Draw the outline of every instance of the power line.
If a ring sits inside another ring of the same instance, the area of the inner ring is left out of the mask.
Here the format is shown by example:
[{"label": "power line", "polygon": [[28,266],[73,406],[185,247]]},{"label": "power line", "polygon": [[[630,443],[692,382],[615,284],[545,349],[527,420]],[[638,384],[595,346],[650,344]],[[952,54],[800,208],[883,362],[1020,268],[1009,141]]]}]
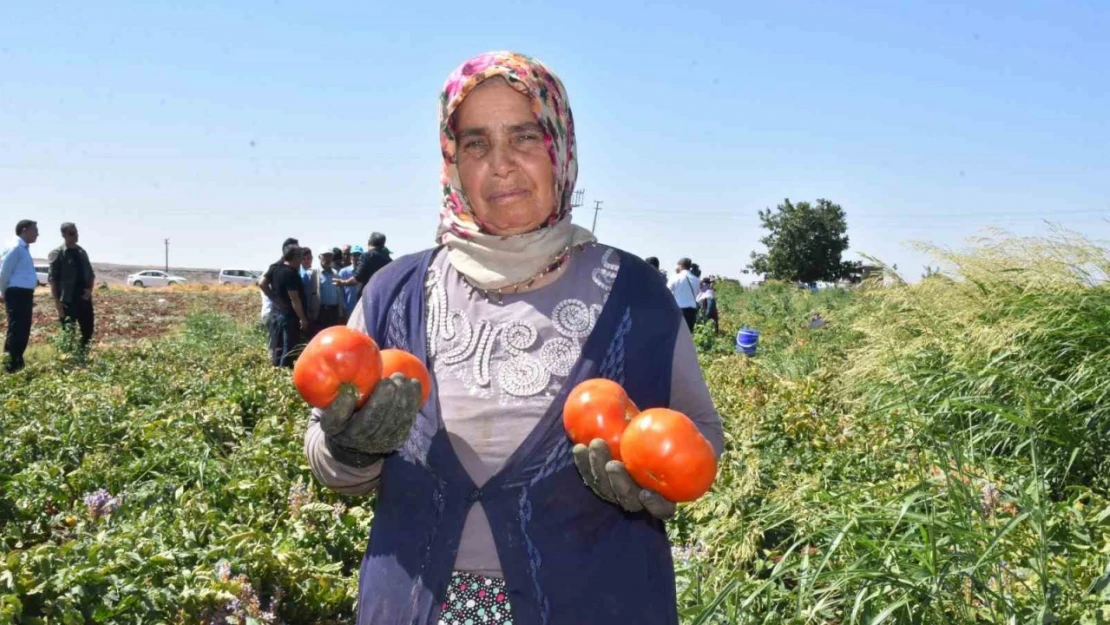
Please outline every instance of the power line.
[{"label": "power line", "polygon": [[583,205],[583,200],[585,189],[579,189],[573,192],[572,198],[571,209],[579,207]]}]

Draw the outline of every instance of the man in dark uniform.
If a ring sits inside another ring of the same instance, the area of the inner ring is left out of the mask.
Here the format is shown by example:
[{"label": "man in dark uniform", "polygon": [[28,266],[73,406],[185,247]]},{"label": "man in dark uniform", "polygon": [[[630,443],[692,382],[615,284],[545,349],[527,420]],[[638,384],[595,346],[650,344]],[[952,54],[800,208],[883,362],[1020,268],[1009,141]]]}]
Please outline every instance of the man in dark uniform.
[{"label": "man in dark uniform", "polygon": [[51,290],[60,321],[64,328],[76,322],[80,330],[82,349],[86,349],[94,333],[94,311],[92,299],[92,293],[95,282],[95,274],[86,252],[78,243],[79,235],[75,224],[68,222],[61,225],[61,233],[65,243],[49,253],[49,279]]}]

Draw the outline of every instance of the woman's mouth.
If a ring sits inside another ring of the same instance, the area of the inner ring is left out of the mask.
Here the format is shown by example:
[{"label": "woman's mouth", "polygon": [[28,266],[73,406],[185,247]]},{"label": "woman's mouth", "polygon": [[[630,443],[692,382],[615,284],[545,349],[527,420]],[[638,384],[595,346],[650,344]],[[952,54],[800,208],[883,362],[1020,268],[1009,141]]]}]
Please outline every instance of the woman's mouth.
[{"label": "woman's mouth", "polygon": [[511,190],[502,191],[492,194],[487,197],[487,201],[493,204],[512,202],[514,202],[528,195],[528,191],[523,189],[509,189]]}]

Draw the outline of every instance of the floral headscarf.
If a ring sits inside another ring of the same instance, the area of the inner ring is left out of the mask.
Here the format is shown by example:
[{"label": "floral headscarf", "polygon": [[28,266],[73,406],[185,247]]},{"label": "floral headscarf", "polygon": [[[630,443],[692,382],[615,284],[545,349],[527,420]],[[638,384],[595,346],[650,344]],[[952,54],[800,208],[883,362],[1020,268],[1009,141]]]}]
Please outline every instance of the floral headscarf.
[{"label": "floral headscarf", "polygon": [[442,177],[443,203],[439,235],[441,241],[444,232],[449,231],[463,238],[469,238],[473,232],[486,232],[469,207],[460,183],[456,163],[456,143],[452,121],[454,113],[464,100],[479,84],[492,77],[501,76],[515,89],[530,99],[535,118],[544,130],[545,141],[554,171],[556,197],[560,198],[560,205],[545,225],[549,226],[566,218],[571,209],[571,200],[577,176],[577,161],[573,118],[562,82],[541,62],[528,56],[512,52],[487,52],[466,61],[448,77],[440,97],[440,139],[443,162]]},{"label": "floral headscarf", "polygon": [[[443,162],[441,181],[443,200],[436,240],[447,247],[451,264],[471,282],[484,289],[502,289],[532,278],[571,248],[595,240],[590,232],[572,224],[570,218],[572,199],[577,176],[577,160],[573,118],[563,83],[541,61],[513,52],[488,52],[466,61],[448,77],[440,97],[440,139]],[[546,223],[532,232],[513,236],[500,236],[490,233],[476,217],[463,192],[456,162],[456,142],[453,125],[454,113],[469,94],[482,82],[500,76],[516,90],[529,98],[536,121],[544,130],[545,142],[554,172],[555,194],[560,203]]]}]

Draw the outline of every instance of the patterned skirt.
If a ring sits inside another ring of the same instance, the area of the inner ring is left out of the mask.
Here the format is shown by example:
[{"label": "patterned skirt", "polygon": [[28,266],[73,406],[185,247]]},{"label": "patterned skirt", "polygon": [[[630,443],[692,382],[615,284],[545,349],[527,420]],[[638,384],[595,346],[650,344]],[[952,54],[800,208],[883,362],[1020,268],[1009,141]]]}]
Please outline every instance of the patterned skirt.
[{"label": "patterned skirt", "polygon": [[438,625],[512,625],[512,617],[503,579],[492,578],[456,571],[450,580],[447,597],[441,607],[441,613]]}]

